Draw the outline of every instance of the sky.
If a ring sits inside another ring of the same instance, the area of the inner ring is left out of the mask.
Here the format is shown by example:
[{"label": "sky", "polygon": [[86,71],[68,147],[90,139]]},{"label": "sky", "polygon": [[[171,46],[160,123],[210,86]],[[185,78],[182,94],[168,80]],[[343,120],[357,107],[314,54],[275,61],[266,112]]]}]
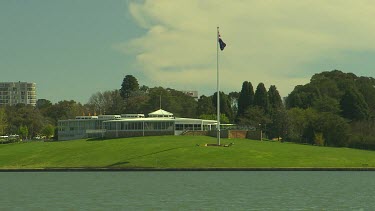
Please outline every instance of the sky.
[{"label": "sky", "polygon": [[295,86],[308,83],[313,74],[336,69],[362,76],[375,77],[375,41],[375,2],[371,0],[233,0],[110,0],[106,1],[98,0],[2,0],[0,4],[0,82],[26,81],[37,83],[37,99],[47,99],[55,103],[62,100],[74,100],[85,104],[95,92],[119,89],[125,75],[132,75],[136,77],[140,85],[169,87],[179,90],[197,90],[199,94],[212,95],[216,90],[217,37],[217,27],[220,27],[221,37],[227,45],[224,51],[219,51],[220,90],[225,92],[240,91],[244,81],[250,81],[255,89],[258,83],[263,82],[267,88],[275,84],[282,97],[287,96]]}]

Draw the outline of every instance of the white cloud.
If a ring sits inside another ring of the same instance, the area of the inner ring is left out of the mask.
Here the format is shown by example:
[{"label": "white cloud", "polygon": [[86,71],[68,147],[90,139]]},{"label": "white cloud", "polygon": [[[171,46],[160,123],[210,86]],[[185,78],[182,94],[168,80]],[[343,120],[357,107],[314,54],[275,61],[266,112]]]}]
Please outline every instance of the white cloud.
[{"label": "white cloud", "polygon": [[[375,2],[368,0],[351,1],[347,0],[257,0],[252,1],[236,0],[232,1],[218,0],[146,0],[141,2],[132,0],[129,4],[129,11],[140,26],[148,30],[146,34],[126,44],[126,49],[132,49],[132,53],[136,54],[136,62],[151,83],[152,80],[155,85],[169,86],[175,88],[198,90],[204,93],[200,88],[205,87],[216,87],[216,26],[220,25],[220,30],[223,40],[228,44],[224,52],[219,52],[220,58],[221,83],[224,90],[231,91],[239,91],[244,80],[252,81],[254,87],[260,82],[264,82],[266,86],[276,85],[283,96],[287,95],[295,85],[306,83],[311,76],[310,74],[301,74],[306,64],[328,55],[338,55],[345,50],[375,50],[375,44],[372,40],[375,35]],[[315,70],[319,72],[325,70]]]}]

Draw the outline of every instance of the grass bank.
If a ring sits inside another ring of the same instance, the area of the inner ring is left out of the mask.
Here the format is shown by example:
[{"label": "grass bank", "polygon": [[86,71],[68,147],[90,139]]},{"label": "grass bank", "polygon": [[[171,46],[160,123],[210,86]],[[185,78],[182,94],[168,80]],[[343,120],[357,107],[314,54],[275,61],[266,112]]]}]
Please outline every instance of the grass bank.
[{"label": "grass bank", "polygon": [[235,143],[230,147],[203,147],[204,143],[215,143],[217,139],[204,136],[160,136],[158,137],[146,137],[100,140],[81,140],[54,142],[38,142],[7,144],[0,145],[0,169],[54,168],[78,168],[82,167],[103,168],[220,168],[228,167],[232,168],[269,167],[281,168],[288,167],[340,167],[375,167],[375,151],[371,151],[343,148],[322,147],[289,143],[284,143],[238,139],[222,139],[222,143]]}]

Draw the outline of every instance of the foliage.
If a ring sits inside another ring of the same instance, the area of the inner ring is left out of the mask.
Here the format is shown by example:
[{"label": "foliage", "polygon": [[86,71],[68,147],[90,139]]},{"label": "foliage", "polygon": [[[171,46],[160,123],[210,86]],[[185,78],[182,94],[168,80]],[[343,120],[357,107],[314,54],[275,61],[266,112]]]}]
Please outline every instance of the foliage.
[{"label": "foliage", "polygon": [[5,135],[6,130],[8,126],[8,122],[7,121],[5,109],[4,107],[0,107],[0,135]]},{"label": "foliage", "polygon": [[[225,114],[228,118],[230,122],[232,122],[234,121],[234,117],[233,112],[231,108],[229,99],[227,95],[223,92],[220,92],[220,113],[221,113]],[[217,108],[217,92],[215,92],[212,98],[212,103],[215,108],[215,112]]]},{"label": "foliage", "polygon": [[339,115],[327,112],[319,112],[314,109],[305,109],[294,108],[289,111],[290,126],[288,134],[288,140],[290,141],[306,143],[313,144],[315,143],[315,134],[322,133],[325,141],[325,146],[346,146],[349,140],[350,128],[346,120],[339,116]]},{"label": "foliage", "polygon": [[244,81],[242,85],[242,87],[241,91],[239,95],[238,102],[238,107],[237,118],[238,118],[242,117],[247,109],[254,104],[254,94],[253,87],[251,83],[252,82]]},{"label": "foliage", "polygon": [[253,107],[255,106],[248,108],[245,112],[243,116],[239,118],[239,125],[246,125],[250,126],[257,127],[260,125],[258,124],[264,125],[269,124],[271,121],[265,113],[263,109],[259,107]]},{"label": "foliage", "polygon": [[269,106],[271,110],[275,110],[279,109],[284,106],[283,105],[282,102],[281,97],[275,85],[271,85],[268,91],[268,98]]},{"label": "foliage", "polygon": [[307,85],[299,85],[295,87],[293,91],[289,94],[286,100],[287,109],[288,108],[292,108],[296,107],[306,109],[312,106],[314,101],[319,98],[321,97],[320,92],[318,88],[310,84],[305,84]]},{"label": "foliage", "polygon": [[[337,114],[341,112],[342,116],[350,120],[362,120],[367,118],[371,115],[375,114],[375,78],[359,77],[351,73],[344,73],[338,70],[334,70],[313,75],[309,84],[296,86],[294,90],[289,94],[286,100],[286,104],[288,108],[298,107],[306,109],[312,107],[323,112],[331,112]],[[339,108],[336,104],[339,103]]]},{"label": "foliage", "polygon": [[369,118],[368,105],[365,101],[363,96],[360,92],[355,89],[350,89],[345,92],[340,102],[343,117],[353,120],[363,120]]},{"label": "foliage", "polygon": [[276,110],[274,108],[270,116],[270,122],[267,127],[267,135],[269,139],[278,138],[278,140],[281,136],[282,140],[286,139],[289,128],[290,121],[289,118],[287,111],[285,108],[280,108]]},{"label": "foliage", "polygon": [[228,96],[230,103],[231,109],[233,114],[237,114],[238,112],[238,102],[240,94],[239,92],[230,92],[228,95]]},{"label": "foliage", "polygon": [[323,133],[319,132],[317,133],[315,133],[314,142],[315,145],[320,146],[324,146],[324,142],[325,142],[323,135]]},{"label": "foliage", "polygon": [[307,123],[307,119],[305,110],[300,108],[293,108],[289,110],[288,109],[287,113],[289,121],[289,126],[286,139],[289,141],[294,142],[300,143],[305,142],[303,139],[304,130],[305,130]]},{"label": "foliage", "polygon": [[313,102],[312,107],[313,108],[318,111],[321,112],[327,112],[336,114],[340,114],[341,110],[339,102],[335,99],[327,96],[323,96],[323,97],[318,99]]},{"label": "foliage", "polygon": [[47,139],[49,139],[53,136],[55,131],[55,127],[54,126],[50,124],[46,124],[43,128],[41,132],[41,133],[44,137],[45,135]]},{"label": "foliage", "polygon": [[137,80],[134,76],[130,75],[126,75],[123,80],[122,84],[121,85],[120,92],[120,96],[125,100],[129,98],[132,92],[139,90],[139,85]]},{"label": "foliage", "polygon": [[77,116],[85,115],[89,115],[86,113],[86,109],[81,103],[77,103],[77,102],[73,100],[68,101],[66,100],[62,100],[64,101],[60,101],[57,103],[52,105],[49,110],[47,115],[53,120],[53,124],[56,125],[58,120],[69,119],[73,119]]},{"label": "foliage", "polygon": [[355,84],[358,89],[358,90],[363,96],[369,108],[369,112],[370,116],[375,117],[375,79],[370,77],[359,77],[355,82]]},{"label": "foliage", "polygon": [[47,109],[53,105],[52,102],[46,99],[38,99],[36,103],[36,108],[40,110],[42,110]]},{"label": "foliage", "polygon": [[6,107],[6,111],[8,126],[6,132],[8,134],[18,134],[19,130],[20,127],[23,126],[27,127],[29,136],[34,136],[38,134],[46,121],[45,119],[39,111],[39,110],[32,106],[30,105],[18,104],[14,106],[8,106]]},{"label": "foliage", "polygon": [[119,90],[113,90],[111,91],[97,92],[91,96],[88,102],[87,107],[89,107],[90,112],[89,113],[93,115],[98,114],[96,115],[107,114],[120,114],[123,112],[124,108],[124,102],[120,95],[120,94]]},{"label": "foliage", "polygon": [[21,125],[19,128],[19,129],[18,133],[21,138],[23,139],[27,139],[27,138],[29,134],[29,130],[28,130],[27,126],[25,126]]},{"label": "foliage", "polygon": [[268,95],[267,91],[263,83],[259,83],[256,89],[254,96],[254,106],[258,106],[259,108],[263,109],[266,114],[268,114],[269,110],[269,106]]},{"label": "foliage", "polygon": [[203,114],[215,114],[216,112],[215,108],[213,104],[213,97],[211,96],[207,96],[203,95],[198,99],[197,110],[197,115],[199,116]]},{"label": "foliage", "polygon": [[158,109],[161,108],[168,111],[173,113],[174,116],[183,117],[196,117],[196,113],[197,103],[192,97],[185,94],[183,92],[168,88],[166,90],[162,87],[155,87],[149,89],[148,94],[148,101],[144,104],[143,111],[149,113]]},{"label": "foliage", "polygon": [[374,118],[369,120],[357,121],[351,122],[352,134],[350,138],[349,147],[364,149],[368,149],[375,150],[375,129],[374,131],[375,126],[375,122]]},{"label": "foliage", "polygon": [[[199,116],[200,119],[211,120],[217,120],[217,115],[215,114],[203,114]],[[230,122],[228,118],[225,114],[220,114],[220,122],[221,124],[225,124],[230,123]]]},{"label": "foliage", "polygon": [[275,85],[271,85],[268,91],[268,96],[269,108],[268,115],[270,119],[270,123],[266,132],[267,135],[269,139],[282,137],[283,138],[286,136],[288,121],[287,115],[282,102],[281,97]]}]

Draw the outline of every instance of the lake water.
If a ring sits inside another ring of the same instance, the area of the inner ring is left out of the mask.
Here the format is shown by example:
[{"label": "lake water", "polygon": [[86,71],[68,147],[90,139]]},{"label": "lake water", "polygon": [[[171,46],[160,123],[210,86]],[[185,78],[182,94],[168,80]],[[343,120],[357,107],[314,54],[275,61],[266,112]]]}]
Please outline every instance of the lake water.
[{"label": "lake water", "polygon": [[375,210],[375,172],[306,172],[246,171],[224,171],[213,172],[209,171],[197,172],[180,171],[182,172],[6,172],[0,173],[0,210]]}]

